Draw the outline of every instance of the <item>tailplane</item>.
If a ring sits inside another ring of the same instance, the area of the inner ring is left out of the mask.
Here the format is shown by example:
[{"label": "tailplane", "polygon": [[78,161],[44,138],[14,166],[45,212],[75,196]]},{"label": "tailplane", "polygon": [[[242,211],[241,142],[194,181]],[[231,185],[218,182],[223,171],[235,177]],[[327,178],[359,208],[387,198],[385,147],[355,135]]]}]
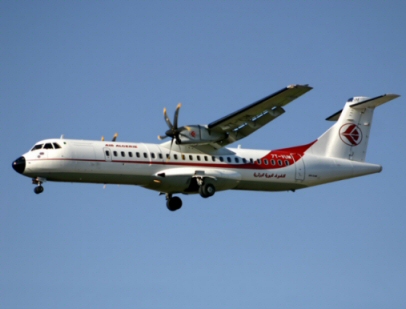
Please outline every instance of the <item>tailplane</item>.
[{"label": "tailplane", "polygon": [[342,110],[325,119],[331,121],[338,121],[327,131],[309,148],[307,152],[320,156],[347,159],[355,161],[364,162],[366,155],[373,115],[374,108],[400,96],[392,93],[373,98],[361,97],[354,97],[349,99]]}]

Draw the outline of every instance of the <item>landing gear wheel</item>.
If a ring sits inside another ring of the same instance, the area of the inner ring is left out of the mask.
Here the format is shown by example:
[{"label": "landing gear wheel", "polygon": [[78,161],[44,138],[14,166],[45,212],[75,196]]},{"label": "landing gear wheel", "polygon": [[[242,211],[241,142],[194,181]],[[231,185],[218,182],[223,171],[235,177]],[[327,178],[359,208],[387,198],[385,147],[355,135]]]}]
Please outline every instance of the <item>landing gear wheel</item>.
[{"label": "landing gear wheel", "polygon": [[199,193],[203,198],[207,198],[213,196],[215,193],[215,188],[213,184],[209,183],[205,184],[202,184],[199,188]]},{"label": "landing gear wheel", "polygon": [[44,190],[45,189],[41,186],[38,186],[34,188],[34,192],[37,194],[39,194],[43,192]]},{"label": "landing gear wheel", "polygon": [[173,211],[175,211],[181,208],[182,206],[182,200],[178,197],[170,197],[172,198],[168,198],[166,203],[167,205],[168,210]]}]

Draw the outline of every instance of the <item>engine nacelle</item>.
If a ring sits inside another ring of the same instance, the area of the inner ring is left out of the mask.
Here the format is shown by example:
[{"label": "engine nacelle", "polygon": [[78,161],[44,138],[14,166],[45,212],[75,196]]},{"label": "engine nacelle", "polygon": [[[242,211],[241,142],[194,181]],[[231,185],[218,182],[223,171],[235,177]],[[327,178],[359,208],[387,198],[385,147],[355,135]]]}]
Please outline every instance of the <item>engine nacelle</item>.
[{"label": "engine nacelle", "polygon": [[179,138],[182,144],[206,144],[223,140],[227,138],[227,134],[223,133],[216,132],[210,131],[207,127],[198,125],[193,125],[189,126],[184,126],[179,135]]}]

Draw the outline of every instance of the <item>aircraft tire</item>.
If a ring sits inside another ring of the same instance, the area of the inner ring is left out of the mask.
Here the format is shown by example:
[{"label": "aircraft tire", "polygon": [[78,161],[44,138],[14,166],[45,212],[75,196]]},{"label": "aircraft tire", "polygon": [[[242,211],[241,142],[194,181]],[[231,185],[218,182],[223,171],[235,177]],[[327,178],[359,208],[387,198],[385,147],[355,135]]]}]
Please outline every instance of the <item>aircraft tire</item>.
[{"label": "aircraft tire", "polygon": [[39,194],[43,192],[44,190],[45,189],[41,186],[38,186],[34,188],[34,192],[37,194]]},{"label": "aircraft tire", "polygon": [[209,183],[201,185],[199,189],[199,193],[203,198],[207,198],[214,195],[215,193],[215,188],[213,184]]},{"label": "aircraft tire", "polygon": [[182,200],[178,197],[173,197],[169,199],[168,198],[166,205],[167,203],[167,206],[168,210],[173,211],[175,211],[181,208],[182,206]]}]

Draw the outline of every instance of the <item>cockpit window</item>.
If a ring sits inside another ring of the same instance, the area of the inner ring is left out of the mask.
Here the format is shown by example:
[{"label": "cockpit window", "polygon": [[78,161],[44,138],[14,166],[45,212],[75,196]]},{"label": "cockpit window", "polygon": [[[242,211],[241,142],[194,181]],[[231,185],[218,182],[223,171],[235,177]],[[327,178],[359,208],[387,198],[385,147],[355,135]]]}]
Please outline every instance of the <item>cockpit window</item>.
[{"label": "cockpit window", "polygon": [[46,143],[44,147],[44,149],[53,149],[52,143]]},{"label": "cockpit window", "polygon": [[37,150],[42,149],[43,145],[44,144],[38,144],[36,145],[30,150],[33,151]]},{"label": "cockpit window", "polygon": [[59,144],[55,143],[53,143],[54,148],[57,149],[61,148],[61,146]]}]

